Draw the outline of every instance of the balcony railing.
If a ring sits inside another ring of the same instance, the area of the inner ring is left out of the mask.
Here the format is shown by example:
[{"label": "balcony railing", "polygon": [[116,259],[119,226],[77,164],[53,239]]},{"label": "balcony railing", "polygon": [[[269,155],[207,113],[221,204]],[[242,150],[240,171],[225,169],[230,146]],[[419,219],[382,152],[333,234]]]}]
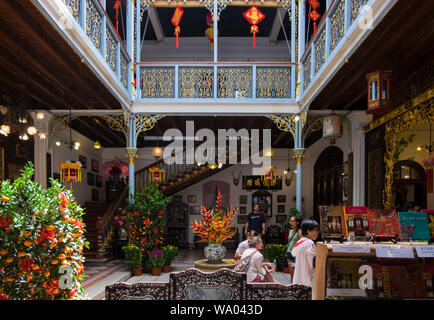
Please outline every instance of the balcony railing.
[{"label": "balcony railing", "polygon": [[302,89],[305,93],[310,87],[314,81],[317,75],[321,73],[322,69],[327,63],[330,58],[337,50],[340,46],[343,38],[355,23],[358,23],[358,19],[362,11],[363,6],[368,4],[369,0],[333,0],[319,26],[316,33],[310,42],[301,60],[301,67]]},{"label": "balcony railing", "polygon": [[70,10],[72,15],[80,26],[83,32],[87,35],[90,45],[97,49],[101,55],[102,60],[106,62],[108,69],[111,70],[121,86],[128,92],[130,84],[128,80],[128,73],[131,68],[131,59],[128,54],[124,44],[116,32],[106,12],[102,6],[99,0],[62,0]]},{"label": "balcony railing", "polygon": [[225,64],[221,63],[213,64],[148,64],[138,63],[140,79],[138,86],[138,95],[139,101],[164,100],[180,99],[197,101],[202,100],[241,102],[249,101],[274,102],[295,102],[295,79],[291,77],[291,71],[295,66],[291,63],[261,64]]}]

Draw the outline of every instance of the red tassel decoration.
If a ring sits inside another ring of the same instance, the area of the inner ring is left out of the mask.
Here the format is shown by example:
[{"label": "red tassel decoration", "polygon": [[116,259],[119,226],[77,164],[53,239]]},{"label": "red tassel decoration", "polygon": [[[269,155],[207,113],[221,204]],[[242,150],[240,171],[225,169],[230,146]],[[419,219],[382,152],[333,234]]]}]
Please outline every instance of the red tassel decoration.
[{"label": "red tassel decoration", "polygon": [[181,31],[179,24],[181,20],[183,13],[183,9],[181,9],[178,5],[176,9],[171,20],[172,24],[175,26],[175,33],[174,33],[176,37],[176,48],[178,48],[179,44],[179,35]]},{"label": "red tassel decoration", "polygon": [[119,10],[119,9],[121,5],[121,1],[120,0],[116,0],[113,8],[116,12],[115,18],[116,20],[116,31],[119,36],[118,27]]},{"label": "red tassel decoration", "polygon": [[314,36],[316,33],[316,29],[317,25],[316,21],[320,19],[321,17],[321,15],[315,10],[318,9],[320,6],[320,2],[319,4],[318,0],[309,0],[309,3],[310,5],[313,9],[314,10],[310,12],[308,16],[310,19],[314,21]]},{"label": "red tassel decoration", "polygon": [[256,35],[259,31],[257,24],[263,20],[266,16],[259,9],[255,7],[251,7],[250,9],[243,13],[244,18],[251,24],[252,24],[250,32],[253,33],[253,48],[255,48],[256,39]]}]

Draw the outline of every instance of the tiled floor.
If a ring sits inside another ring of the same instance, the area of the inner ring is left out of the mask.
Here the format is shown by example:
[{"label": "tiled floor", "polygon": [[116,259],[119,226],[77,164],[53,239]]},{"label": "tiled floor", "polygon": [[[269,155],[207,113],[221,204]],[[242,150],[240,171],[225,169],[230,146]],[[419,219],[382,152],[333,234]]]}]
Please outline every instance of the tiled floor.
[{"label": "tiled floor", "polygon": [[125,260],[112,260],[104,263],[93,261],[88,261],[84,263],[84,271],[85,275],[83,285],[85,288],[99,280],[124,267],[125,265]]}]

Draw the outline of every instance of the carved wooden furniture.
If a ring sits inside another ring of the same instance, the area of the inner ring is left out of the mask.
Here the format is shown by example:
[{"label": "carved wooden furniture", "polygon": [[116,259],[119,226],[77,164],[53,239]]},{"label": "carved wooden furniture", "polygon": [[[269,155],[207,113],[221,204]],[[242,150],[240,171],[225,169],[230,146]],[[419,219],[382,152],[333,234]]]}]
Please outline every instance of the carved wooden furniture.
[{"label": "carved wooden furniture", "polygon": [[118,283],[106,286],[105,295],[105,300],[265,300],[269,299],[288,300],[311,300],[311,288],[299,285],[282,285],[271,283],[247,283],[247,278],[245,273],[240,273],[232,271],[228,269],[221,269],[212,273],[205,273],[193,268],[182,271],[170,273],[169,283],[147,283],[143,282],[134,284]]}]

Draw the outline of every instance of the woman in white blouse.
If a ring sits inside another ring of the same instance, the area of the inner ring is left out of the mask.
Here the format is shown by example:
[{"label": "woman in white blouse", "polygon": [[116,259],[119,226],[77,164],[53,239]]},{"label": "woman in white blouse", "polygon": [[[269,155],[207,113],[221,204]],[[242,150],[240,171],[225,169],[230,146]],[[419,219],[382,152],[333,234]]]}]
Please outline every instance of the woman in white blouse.
[{"label": "woman in white blouse", "polygon": [[261,238],[256,236],[257,237],[252,237],[249,241],[249,248],[244,251],[242,255],[241,260],[248,256],[252,255],[249,265],[247,273],[247,282],[271,282],[278,283],[270,274],[275,271],[272,263],[263,263],[264,258],[262,254],[258,251],[263,248],[263,244]]},{"label": "woman in white blouse", "polygon": [[252,239],[253,237],[258,236],[258,233],[254,230],[250,230],[247,236],[247,239],[243,241],[240,243],[239,244],[234,255],[235,260],[236,259],[240,259],[245,250],[249,249],[249,245],[248,241]]}]

